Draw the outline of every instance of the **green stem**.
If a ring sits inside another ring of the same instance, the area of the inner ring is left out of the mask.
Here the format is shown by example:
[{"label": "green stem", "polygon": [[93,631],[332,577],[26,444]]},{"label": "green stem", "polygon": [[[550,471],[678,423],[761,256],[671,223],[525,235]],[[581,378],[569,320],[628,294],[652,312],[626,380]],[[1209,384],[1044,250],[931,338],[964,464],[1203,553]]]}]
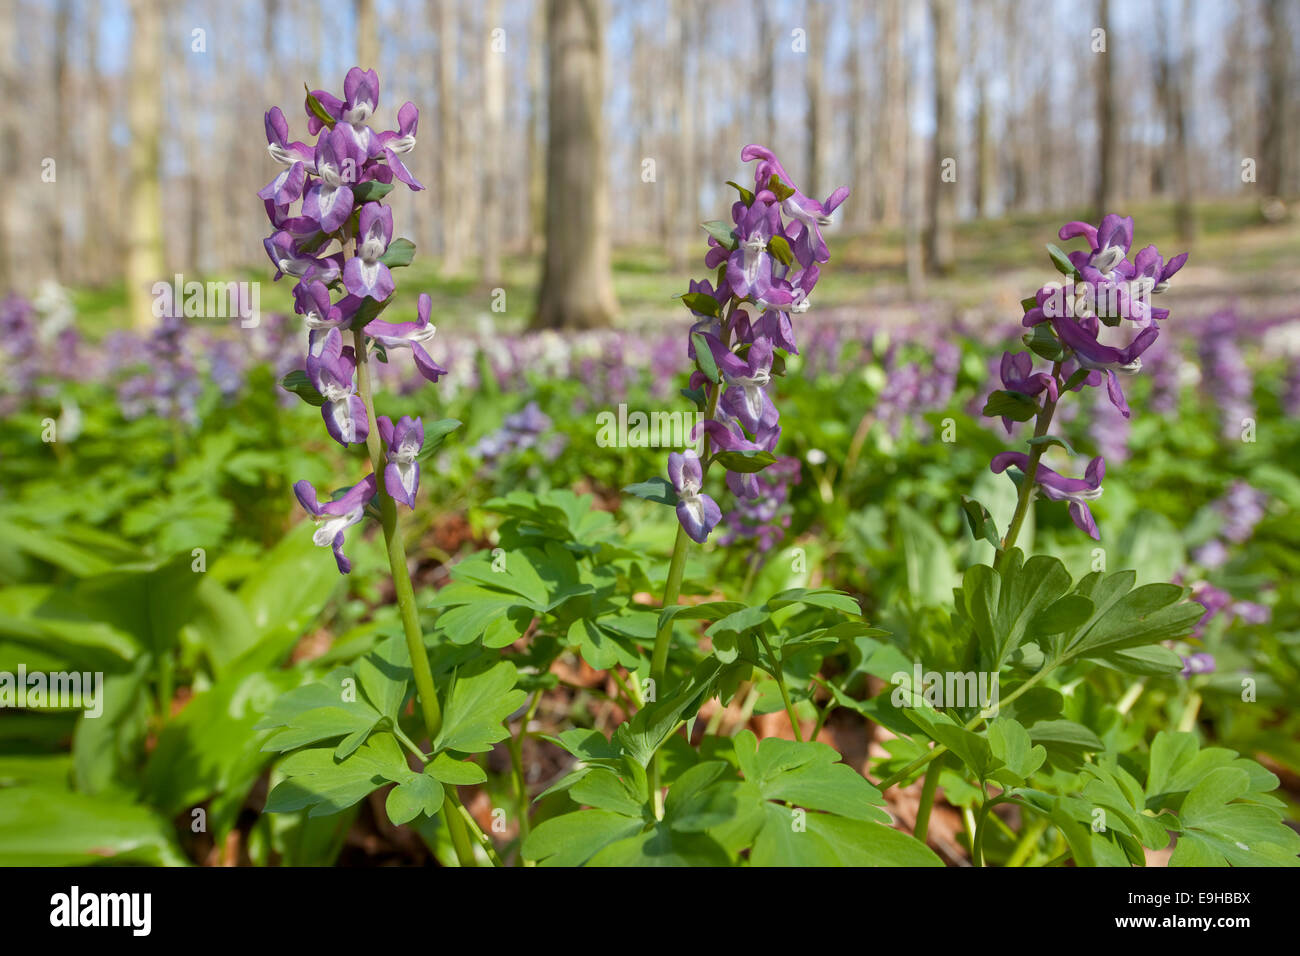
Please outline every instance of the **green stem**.
[{"label": "green stem", "polygon": [[780,659],[776,656],[766,635],[761,627],[757,629],[759,638],[773,665],[772,675],[776,681],[781,694],[788,717],[791,723],[794,736],[797,742],[803,742],[797,717],[783,677],[783,668]]},{"label": "green stem", "polygon": [[926,842],[931,812],[936,793],[943,760],[935,760],[928,766],[925,777],[914,829],[914,837],[922,843]]},{"label": "green stem", "polygon": [[1026,826],[1022,835],[1006,865],[1010,867],[1021,867],[1035,851],[1039,839],[1048,826],[1047,818],[1036,818]]},{"label": "green stem", "polygon": [[[690,538],[679,523],[661,607],[667,608],[677,603],[684,571],[687,547]],[[666,677],[667,663],[674,623],[669,619],[657,634],[652,656],[650,674],[653,699],[659,700]],[[657,753],[651,757],[648,769],[648,784],[657,820],[662,818],[663,804]]]},{"label": "green stem", "polygon": [[[983,854],[983,844],[985,828],[992,808],[1000,803],[1010,802],[1011,798],[1000,795],[998,797],[992,798],[985,797],[981,805],[977,818],[976,826],[972,842],[972,860],[974,865],[978,867],[984,867]],[[981,792],[984,788],[981,783]]]},{"label": "green stem", "polygon": [[[1028,512],[1033,497],[1037,467],[1046,447],[1042,444],[1033,444],[1030,450],[1024,480],[1020,487],[1015,511],[995,561],[995,566],[999,566],[1003,557],[1014,545]],[[1046,399],[1044,405],[1038,414],[1034,434],[1035,439],[1045,436],[1051,423],[1058,402]],[[1059,379],[1061,363],[1057,361],[1054,365],[1051,373],[1054,379]]]},{"label": "green stem", "polygon": [[540,690],[535,693],[520,723],[519,731],[508,740],[517,800],[517,812],[519,816],[519,835],[521,844],[528,837],[530,830],[529,807],[529,796],[523,768],[522,753],[523,740],[528,736],[528,725],[539,702],[541,694]]},{"label": "green stem", "polygon": [[[442,716],[420,622],[403,540],[398,530],[396,504],[387,493],[383,479],[383,453],[374,406],[365,335],[361,329],[354,329],[354,340],[358,377],[358,392],[365,406],[369,425],[366,443],[376,483],[376,492],[395,595],[404,629],[414,680],[431,748],[441,728]],[[456,809],[459,800],[453,796],[453,788],[447,787],[442,810],[460,866],[476,866],[468,834]]]}]

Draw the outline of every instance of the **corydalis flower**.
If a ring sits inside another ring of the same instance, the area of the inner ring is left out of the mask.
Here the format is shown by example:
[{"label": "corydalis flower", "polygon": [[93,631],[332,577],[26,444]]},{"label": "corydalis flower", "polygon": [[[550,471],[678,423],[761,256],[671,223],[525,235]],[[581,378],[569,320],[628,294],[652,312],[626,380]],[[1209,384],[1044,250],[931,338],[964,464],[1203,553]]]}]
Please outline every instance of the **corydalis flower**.
[{"label": "corydalis flower", "polygon": [[367,155],[354,139],[339,126],[332,131],[322,135],[315,149],[315,169],[318,179],[307,191],[303,203],[303,216],[319,223],[320,231],[330,233],[338,230],[349,217],[355,200],[350,184],[356,184]]},{"label": "corydalis flower", "polygon": [[364,517],[366,508],[376,494],[377,482],[372,474],[323,505],[319,502],[315,489],[309,481],[301,480],[294,485],[295,494],[301,504],[318,523],[312,539],[319,546],[332,548],[339,571],[344,574],[350,573],[352,565],[343,551],[346,529],[360,522]]},{"label": "corydalis flower", "polygon": [[364,401],[356,393],[354,378],[356,363],[353,348],[342,346],[342,333],[336,328],[329,330],[318,354],[308,354],[306,366],[307,376],[324,400],[321,410],[329,434],[343,446],[364,441],[369,433],[369,423]]},{"label": "corydalis flower", "polygon": [[[1039,490],[1049,499],[1069,502],[1069,513],[1076,526],[1087,533],[1095,540],[1101,539],[1098,530],[1087,503],[1100,497],[1105,466],[1104,460],[1100,456],[1092,459],[1087,468],[1083,479],[1066,478],[1040,462],[1037,466],[1034,479]],[[1015,466],[1023,473],[1028,474],[1028,455],[1016,452],[1004,452],[995,456],[991,463],[991,471],[1000,474],[1010,466]]]},{"label": "corydalis flower", "polygon": [[763,338],[757,339],[750,347],[744,360],[728,349],[717,339],[707,337],[716,364],[727,387],[718,406],[728,414],[734,417],[751,432],[775,426],[780,415],[767,391],[771,378],[773,351],[771,343]]},{"label": "corydalis flower", "polygon": [[799,191],[772,151],[758,144],[750,144],[742,149],[741,161],[759,160],[755,169],[756,184],[761,188],[770,182],[770,177],[775,174],[787,188],[794,192],[781,203],[782,210],[795,221],[790,238],[796,258],[805,266],[829,260],[829,251],[819,228],[831,222],[831,215],[849,195],[848,187],[839,187],[822,203]]},{"label": "corydalis flower", "polygon": [[668,455],[668,472],[671,483],[678,496],[676,511],[680,524],[691,539],[702,544],[721,519],[721,509],[712,498],[701,491],[703,479],[702,468],[698,455],[691,449],[681,453],[673,452]]},{"label": "corydalis flower", "polygon": [[414,149],[419,115],[414,103],[407,101],[398,112],[399,126],[398,131],[388,131],[377,134],[377,142],[393,172],[393,175],[414,190],[423,190],[423,186],[410,172],[399,157]]},{"label": "corydalis flower", "polygon": [[392,209],[377,203],[367,203],[362,207],[359,218],[357,255],[347,261],[343,271],[344,284],[351,294],[361,297],[368,297],[381,301],[386,300],[394,291],[394,282],[389,267],[380,260],[385,253],[392,238],[393,228]]},{"label": "corydalis flower", "polygon": [[423,346],[436,334],[436,327],[429,322],[432,304],[429,296],[423,293],[419,296],[417,310],[417,322],[390,323],[378,318],[370,322],[365,328],[365,333],[388,350],[410,349],[416,366],[422,376],[435,384],[446,371],[431,358]]},{"label": "corydalis flower", "polygon": [[403,416],[395,425],[387,416],[380,416],[377,420],[379,430],[385,444],[388,463],[384,471],[385,488],[390,497],[413,508],[420,477],[418,457],[424,443],[424,428],[420,419]]}]

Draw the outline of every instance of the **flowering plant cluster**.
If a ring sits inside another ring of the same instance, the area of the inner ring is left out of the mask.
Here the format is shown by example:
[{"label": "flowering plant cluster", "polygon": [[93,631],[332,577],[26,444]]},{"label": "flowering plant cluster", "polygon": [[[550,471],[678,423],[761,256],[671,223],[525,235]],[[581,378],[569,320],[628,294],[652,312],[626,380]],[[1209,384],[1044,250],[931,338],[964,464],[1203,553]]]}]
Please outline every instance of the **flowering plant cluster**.
[{"label": "flowering plant cluster", "polygon": [[[1087,503],[1101,496],[1105,464],[1103,455],[1091,459],[1082,478],[1069,478],[1040,463],[1047,447],[1056,444],[1073,453],[1066,441],[1048,434],[1058,403],[1067,392],[1105,385],[1109,401],[1125,420],[1132,415],[1118,376],[1136,374],[1142,367],[1141,355],[1155,342],[1169,310],[1152,306],[1150,296],[1164,292],[1187,259],[1186,252],[1165,261],[1154,245],[1144,247],[1128,260],[1133,241],[1133,218],[1109,214],[1096,227],[1076,220],[1060,228],[1060,239],[1084,238],[1089,248],[1065,253],[1049,243],[1048,254],[1065,281],[1048,283],[1023,302],[1026,351],[1004,353],[1000,366],[1001,389],[993,392],[984,408],[985,416],[1001,418],[1009,433],[1015,422],[1036,421],[1028,452],[1007,451],[994,456],[990,469],[999,474],[1014,466],[1019,471],[1020,496],[1004,547],[1013,545],[1032,497],[1038,491],[1051,500],[1066,501],[1072,522],[1096,540],[1101,536]],[[1035,371],[1036,358],[1045,359],[1049,367]]]},{"label": "flowering plant cluster", "polygon": [[773,453],[780,436],[780,416],[770,393],[773,377],[784,374],[784,354],[798,354],[792,316],[806,312],[823,263],[831,257],[820,229],[850,192],[841,186],[822,203],[800,192],[771,150],[753,143],[742,150],[742,161],[756,161],[753,190],[730,182],[740,195],[731,210],[732,226],[716,221],[704,224],[710,238],[704,265],[717,273],[712,280],[693,281],[682,298],[696,320],[689,332],[688,356],[696,364],[685,393],[704,413],[704,457],[691,450],[669,454],[668,469],[673,500],[683,532],[692,540],[702,544],[722,517],[721,507],[704,489],[704,477],[714,460],[727,469],[726,485],[738,499],[756,500],[762,494],[755,474],[778,460]]},{"label": "flowering plant cluster", "polygon": [[424,349],[434,334],[429,295],[420,295],[416,320],[393,324],[379,317],[395,290],[391,268],[409,264],[415,247],[406,239],[393,240],[393,210],[381,203],[397,179],[415,191],[423,188],[400,159],[414,147],[419,111],[409,101],[398,110],[399,130],[376,132],[367,123],[378,106],[379,82],[375,72],[354,67],[346,75],[342,100],[323,90],[309,91],[305,104],[309,132],[318,137],[314,146],[291,140],[287,121],[278,106],[265,113],[268,153],[286,168],[259,192],[274,232],[263,243],[279,278],[293,276],[295,309],[309,331],[305,369],[285,378],[284,386],[319,408],[329,435],[341,445],[368,444],[375,473],[322,501],[310,482],[299,480],[294,489],[300,503],[316,521],[315,543],[332,548],[341,573],[349,573],[352,565],[343,550],[346,529],[362,521],[380,494],[379,473],[386,498],[413,508],[420,477],[420,459],[426,455],[424,425],[418,417],[403,416],[397,421],[374,415],[366,365],[367,351],[409,350],[419,374],[434,384],[445,372]]}]

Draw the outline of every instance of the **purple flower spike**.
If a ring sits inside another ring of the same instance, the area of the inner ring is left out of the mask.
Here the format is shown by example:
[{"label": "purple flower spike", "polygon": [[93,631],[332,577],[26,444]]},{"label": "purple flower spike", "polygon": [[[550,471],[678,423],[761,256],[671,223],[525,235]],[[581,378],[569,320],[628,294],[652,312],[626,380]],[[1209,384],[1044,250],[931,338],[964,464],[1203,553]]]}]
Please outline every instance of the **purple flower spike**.
[{"label": "purple flower spike", "polygon": [[379,260],[385,253],[392,238],[393,224],[391,208],[372,202],[362,206],[359,218],[358,233],[358,254],[346,262],[343,274],[344,283],[349,292],[360,297],[368,297],[381,301],[388,298],[394,290],[394,283],[389,267]]},{"label": "purple flower spike", "polygon": [[386,447],[388,463],[384,470],[385,488],[390,497],[414,509],[415,497],[419,484],[420,470],[417,458],[424,442],[424,429],[420,419],[403,416],[395,425],[387,416],[380,416],[376,422]]},{"label": "purple flower spike", "polygon": [[303,479],[294,485],[295,494],[302,505],[318,523],[312,540],[319,546],[332,548],[340,574],[349,574],[352,564],[343,552],[346,529],[362,521],[367,506],[374,497],[377,487],[375,476],[371,474],[332,501],[321,504],[314,488],[310,482]]},{"label": "purple flower spike", "polygon": [[431,298],[423,293],[418,297],[417,322],[390,323],[376,317],[365,328],[365,333],[389,350],[409,348],[420,374],[429,381],[435,383],[447,372],[428,355],[423,345],[435,335],[436,327],[430,323]]},{"label": "purple flower spike", "polygon": [[[1068,501],[1070,517],[1077,526],[1096,540],[1101,538],[1087,503],[1100,497],[1102,490],[1101,483],[1106,465],[1100,456],[1092,459],[1087,468],[1083,479],[1066,478],[1040,462],[1036,467],[1035,483],[1044,495],[1051,500]],[[995,456],[991,463],[991,470],[998,475],[1014,464],[1023,474],[1028,472],[1028,455],[1017,452],[1004,452]]]},{"label": "purple flower spike", "polygon": [[702,544],[721,519],[721,510],[713,499],[701,491],[703,477],[701,464],[697,454],[689,449],[682,453],[672,452],[668,458],[668,471],[670,480],[679,498],[676,510],[679,521],[691,539]]},{"label": "purple flower spike", "polygon": [[329,434],[343,446],[363,442],[368,434],[369,422],[364,402],[356,393],[354,381],[355,359],[351,347],[342,347],[342,334],[336,327],[328,331],[318,354],[308,354],[305,373],[325,401],[321,409]]}]

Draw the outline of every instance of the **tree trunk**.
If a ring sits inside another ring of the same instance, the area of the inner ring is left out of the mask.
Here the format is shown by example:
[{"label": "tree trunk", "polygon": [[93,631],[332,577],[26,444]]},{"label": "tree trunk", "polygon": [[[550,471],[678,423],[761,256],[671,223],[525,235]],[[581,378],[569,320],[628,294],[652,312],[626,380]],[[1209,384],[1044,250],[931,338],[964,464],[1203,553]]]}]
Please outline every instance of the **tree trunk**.
[{"label": "tree trunk", "polygon": [[826,150],[828,111],[825,95],[824,75],[827,51],[825,6],[819,2],[808,5],[808,29],[805,80],[807,96],[807,136],[806,169],[804,173],[804,188],[807,194],[814,197],[822,197],[824,184],[823,168]]},{"label": "tree trunk", "polygon": [[439,191],[442,225],[442,271],[444,275],[455,275],[463,272],[467,238],[463,224],[467,212],[461,197],[465,187],[461,159],[460,113],[463,106],[456,100],[458,25],[454,0],[440,0],[438,7],[438,63]]},{"label": "tree trunk", "polygon": [[883,31],[884,91],[879,115],[881,119],[877,168],[875,174],[879,198],[879,213],[885,226],[896,226],[903,217],[902,206],[906,186],[899,178],[916,171],[908,166],[909,160],[907,155],[910,120],[907,110],[907,95],[911,85],[904,53],[906,11],[903,0],[887,0]]},{"label": "tree trunk", "polygon": [[532,321],[533,328],[588,328],[608,325],[617,311],[612,279],[608,238],[609,222],[603,104],[605,0],[548,0],[548,126],[546,214],[546,246],[537,308]]},{"label": "tree trunk", "polygon": [[957,183],[944,177],[948,162],[955,161],[958,152],[955,103],[958,70],[955,31],[955,0],[931,0],[931,11],[934,33],[934,59],[935,127],[932,163],[924,179],[931,184],[929,195],[928,258],[930,267],[936,274],[943,275],[951,272],[954,262],[953,227],[956,209]]},{"label": "tree trunk", "polygon": [[357,61],[354,65],[359,66],[364,70],[374,69],[378,68],[379,50],[378,28],[374,0],[354,0],[356,27],[356,55]]},{"label": "tree trunk", "polygon": [[1114,87],[1114,53],[1109,0],[1099,0],[1098,11],[1098,25],[1104,32],[1106,47],[1104,53],[1099,53],[1098,73],[1097,120],[1099,136],[1099,170],[1094,204],[1098,220],[1112,211],[1116,199],[1115,156],[1119,144],[1116,134],[1116,109]]},{"label": "tree trunk", "polygon": [[1288,4],[1281,0],[1266,0],[1265,15],[1268,38],[1266,76],[1267,92],[1262,135],[1261,161],[1259,165],[1258,178],[1263,198],[1281,197],[1287,192],[1285,170],[1288,157],[1287,140],[1287,125],[1291,84],[1287,73],[1291,51],[1291,39],[1288,18]]},{"label": "tree trunk", "polygon": [[505,33],[496,38],[493,32],[502,25],[502,0],[489,0],[484,35],[484,94],[486,123],[483,160],[483,248],[482,279],[490,287],[495,287],[501,278],[501,252],[504,224],[503,205],[504,195],[503,170],[504,150],[506,50],[498,45],[505,42]]},{"label": "tree trunk", "polygon": [[161,77],[161,12],[159,0],[131,0],[131,47],[128,110],[131,139],[126,277],[129,314],[135,329],[146,330],[153,326],[151,286],[163,275],[162,244],[162,212],[159,176],[160,132],[162,117]]},{"label": "tree trunk", "polygon": [[905,270],[909,296],[913,299],[919,298],[923,290],[924,274],[922,239],[922,202],[921,185],[922,145],[911,121],[919,98],[917,94],[918,78],[912,65],[916,62],[920,44],[915,14],[916,8],[906,6],[900,15],[904,18],[903,33],[905,40],[903,61],[908,64],[902,99],[903,105],[904,158],[902,210]]}]

